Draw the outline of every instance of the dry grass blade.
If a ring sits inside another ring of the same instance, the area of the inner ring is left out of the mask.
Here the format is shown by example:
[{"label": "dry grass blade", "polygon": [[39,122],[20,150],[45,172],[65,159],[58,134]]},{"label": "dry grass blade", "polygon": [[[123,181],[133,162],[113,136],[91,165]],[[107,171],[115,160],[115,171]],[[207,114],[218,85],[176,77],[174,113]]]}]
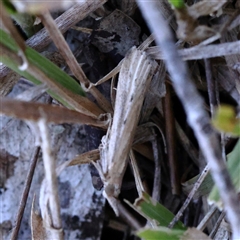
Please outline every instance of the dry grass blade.
[{"label": "dry grass blade", "polygon": [[115,110],[112,124],[108,131],[106,136],[102,139],[102,143],[100,146],[100,152],[101,160],[95,164],[96,168],[97,168],[104,183],[104,195],[107,199],[117,215],[118,215],[118,211],[116,199],[119,196],[122,179],[127,165],[127,157],[129,153],[139,118],[139,116],[145,93],[149,85],[151,79],[156,68],[156,63],[149,60],[143,52],[133,48],[127,55],[124,60],[121,67],[117,89],[117,93],[115,105]]},{"label": "dry grass blade", "polygon": [[[57,26],[62,33],[66,32],[70,28],[78,22],[86,17],[87,15],[101,6],[107,1],[105,0],[99,0],[95,1],[85,1],[80,4],[76,4],[74,5],[55,20]],[[0,66],[0,95],[6,95],[11,89],[18,80],[20,76],[6,67],[4,66]],[[26,41],[26,44],[31,47],[40,52],[52,41],[46,29],[44,28],[41,30]],[[56,5],[55,1],[53,5]]]},{"label": "dry grass blade", "polygon": [[130,159],[133,171],[135,182],[136,184],[136,188],[138,192],[139,197],[143,196],[142,195],[142,192],[146,191],[146,189],[144,189],[144,186],[142,182],[139,170],[135,156],[133,150],[131,150],[130,153]]},{"label": "dry grass blade", "polygon": [[180,188],[179,167],[179,162],[177,161],[176,146],[176,135],[174,117],[172,103],[172,98],[170,90],[171,90],[170,86],[167,82],[166,87],[166,95],[164,101],[164,107],[165,123],[167,131],[166,134],[166,138],[168,155],[168,159],[170,170],[170,178],[172,191],[173,195],[179,195],[180,193]]},{"label": "dry grass blade", "polygon": [[60,215],[60,209],[58,193],[58,187],[56,169],[56,162],[53,156],[51,149],[48,130],[46,123],[45,116],[44,112],[42,110],[42,118],[38,121],[38,125],[41,138],[41,147],[43,155],[43,159],[45,174],[45,179],[43,180],[40,192],[40,197],[39,201],[40,205],[41,213],[43,220],[44,228],[49,230],[49,234],[46,239],[59,239],[59,240],[63,239],[63,233],[61,220]]},{"label": "dry grass blade", "polygon": [[217,208],[216,206],[212,205],[210,209],[204,217],[197,227],[197,229],[203,231],[207,225],[208,222],[214,214],[216,212]]},{"label": "dry grass blade", "polygon": [[[240,238],[240,231],[239,227],[240,217],[239,201],[230,177],[223,159],[222,157],[220,145],[216,133],[211,125],[209,117],[207,113],[204,109],[204,103],[202,99],[190,79],[186,64],[182,61],[177,52],[171,31],[167,24],[158,10],[158,6],[157,2],[148,2],[138,1],[139,6],[150,27],[155,34],[157,43],[164,53],[166,65],[171,77],[175,89],[183,105],[186,112],[189,124],[193,129],[204,156],[209,165],[214,180],[218,188],[225,207],[226,212],[233,231],[233,238],[238,239]],[[159,24],[161,24],[161,29],[159,28]]]},{"label": "dry grass blade", "polygon": [[22,37],[17,30],[14,25],[11,18],[9,17],[2,1],[0,3],[1,12],[0,16],[1,22],[6,29],[7,29],[10,34],[15,40],[15,41],[18,45],[23,53],[25,49],[25,43]]},{"label": "dry grass blade", "polygon": [[[89,89],[94,86],[97,86],[112,78],[118,74],[121,68],[121,66],[123,61],[124,60],[120,61],[118,65],[106,75],[102,78],[96,83],[94,84],[91,83],[89,87]],[[139,50],[144,51],[154,40],[154,39],[153,35],[149,36],[138,48]]]},{"label": "dry grass blade", "polygon": [[11,236],[11,240],[16,240],[18,236],[18,234],[20,227],[22,219],[24,212],[25,207],[27,202],[28,196],[32,181],[34,173],[38,158],[40,150],[40,148],[39,147],[35,147],[34,151],[30,164],[29,170],[27,174],[26,180],[21,198],[20,204],[19,206],[14,228]]},{"label": "dry grass blade", "polygon": [[154,75],[149,87],[149,88],[146,94],[146,98],[143,104],[142,110],[141,111],[141,115],[140,122],[143,123],[149,121],[150,115],[151,115],[153,110],[165,95],[166,94],[165,79],[166,72],[165,69],[163,62],[160,62],[160,63],[156,72]]},{"label": "dry grass blade", "polygon": [[26,120],[37,121],[42,118],[41,114],[44,112],[46,121],[55,123],[59,124],[66,123],[76,123],[85,124],[89,125],[103,128],[107,128],[108,124],[108,120],[104,121],[99,120],[98,118],[90,117],[76,111],[70,110],[63,107],[53,106],[45,104],[39,103],[27,102],[5,98],[0,98],[1,105],[0,112],[3,114],[14,117]]},{"label": "dry grass blade", "polygon": [[[90,84],[90,82],[87,78],[78,62],[73,54],[64,38],[54,21],[49,12],[47,12],[41,15],[40,16],[40,17],[47,30],[48,30],[50,35],[58,49],[68,65],[72,72],[79,81],[81,84],[83,88],[87,89]],[[96,99],[101,108],[105,111],[109,113],[113,112],[112,111],[112,108],[110,104],[102,94],[94,87],[91,87],[89,91]]]},{"label": "dry grass blade", "polygon": [[[4,23],[0,29],[0,95],[10,95],[0,99],[0,200],[1,204],[0,238],[15,240],[32,238],[33,240],[74,239],[132,239],[132,233],[143,239],[173,239],[177,240],[208,239],[225,239],[240,238],[239,224],[240,216],[238,186],[238,162],[231,163],[228,153],[235,152],[237,139],[230,135],[231,130],[238,133],[238,125],[240,93],[240,15],[240,1],[176,0],[151,1],[133,0],[83,0],[60,0],[59,3],[23,0],[4,0],[0,5],[4,7],[0,20]],[[27,194],[33,167],[27,160],[36,146],[42,147],[44,160],[37,163],[29,194]],[[217,114],[216,107],[224,103],[235,106],[230,113]],[[21,24],[17,15],[21,17],[27,15],[32,20]],[[137,197],[136,204],[129,212],[126,203],[133,202]],[[38,197],[36,203],[29,204],[35,193]],[[27,67],[21,70],[26,57]],[[16,31],[22,36],[19,43]],[[207,196],[216,181],[215,189]],[[24,30],[31,27],[31,33]],[[226,118],[233,120],[226,124]],[[64,4],[70,8],[65,11]],[[31,227],[29,220],[31,210]],[[28,187],[23,187],[24,181]]]},{"label": "dry grass blade", "polygon": [[[218,44],[214,44],[206,46],[196,46],[191,48],[178,50],[179,57],[180,56],[181,56],[183,60],[197,60],[207,58],[211,58],[225,56],[229,56],[237,54],[240,54],[240,41],[236,41],[234,42],[230,42]],[[158,59],[164,59],[164,57],[161,50],[157,47],[151,47],[147,49],[147,53],[151,55],[153,58]]]},{"label": "dry grass blade", "polygon": [[28,64],[27,59],[24,52],[26,48],[25,43],[23,39],[13,24],[13,23],[10,17],[8,16],[5,8],[2,1],[1,0],[0,5],[1,12],[0,17],[1,21],[6,29],[10,32],[10,34],[13,38],[19,47],[19,53],[18,51],[19,57],[20,55],[22,59],[22,63],[23,64],[19,65],[19,69],[24,70],[25,70]]},{"label": "dry grass blade", "polygon": [[175,216],[174,218],[169,225],[170,228],[172,228],[180,218],[190,203],[194,196],[197,191],[205,179],[207,175],[209,172],[209,168],[207,165],[204,170],[202,172],[198,180],[195,184],[188,196],[188,197],[184,203],[181,208]]},{"label": "dry grass blade", "polygon": [[[51,90],[59,96],[65,101],[65,105],[72,109],[76,110],[90,116],[98,116],[104,112],[99,108],[95,104],[85,97],[72,93],[71,91],[63,87],[59,84],[55,82],[50,78],[36,66],[29,62],[27,70],[28,73],[33,76],[40,80],[42,83],[46,83],[50,90]],[[21,59],[17,54],[6,47],[4,45],[0,44],[1,55],[5,57],[10,59],[20,66],[21,63]]]},{"label": "dry grass blade", "polygon": [[99,149],[94,149],[94,150],[84,153],[80,155],[77,155],[75,158],[65,162],[56,169],[58,176],[66,167],[71,166],[84,164],[88,164],[94,162],[95,162],[100,159],[100,156]]}]

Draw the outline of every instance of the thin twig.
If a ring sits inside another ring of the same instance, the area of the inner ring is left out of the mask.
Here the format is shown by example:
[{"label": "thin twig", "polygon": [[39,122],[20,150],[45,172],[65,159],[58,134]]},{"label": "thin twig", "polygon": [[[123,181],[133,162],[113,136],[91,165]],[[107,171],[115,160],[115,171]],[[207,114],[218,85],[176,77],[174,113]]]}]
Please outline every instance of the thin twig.
[{"label": "thin twig", "polygon": [[138,4],[147,22],[155,36],[157,44],[161,49],[164,55],[166,66],[173,82],[174,88],[185,109],[189,124],[192,128],[198,141],[199,145],[211,171],[214,181],[220,193],[225,209],[227,215],[232,228],[234,239],[240,239],[240,214],[239,201],[224,161],[221,154],[221,150],[217,135],[212,126],[208,115],[204,108],[204,102],[190,78],[188,71],[187,66],[178,55],[176,47],[174,43],[174,39],[170,30],[162,16],[159,10],[158,1],[153,1],[147,2],[138,0]]},{"label": "thin twig", "polygon": [[[58,193],[58,187],[56,171],[56,162],[51,151],[48,128],[44,117],[44,113],[42,110],[42,119],[38,121],[38,126],[40,131],[41,139],[41,146],[43,155],[43,159],[45,174],[46,188],[47,194],[46,198],[48,199],[47,204],[41,211],[43,211],[42,217],[46,224],[46,227],[50,228],[52,235],[57,239],[63,239],[62,225],[61,220],[60,213],[60,209]],[[49,209],[48,206],[46,206],[49,205]]]},{"label": "thin twig", "polygon": [[217,105],[216,88],[216,83],[214,79],[213,78],[212,73],[212,69],[211,60],[209,59],[204,59],[205,68],[207,84],[208,93],[210,106],[211,116],[215,115],[214,114],[215,109]]},{"label": "thin twig", "polygon": [[209,235],[210,238],[213,239],[222,221],[226,214],[224,213],[226,212],[222,212],[219,217],[214,227]]},{"label": "thin twig", "polygon": [[84,115],[76,111],[70,110],[62,107],[46,104],[40,103],[28,102],[17,100],[10,99],[6,97],[4,98],[0,97],[0,101],[2,105],[0,109],[0,113],[21,119],[33,121],[38,121],[41,117],[41,111],[44,110],[46,119],[47,122],[51,122],[59,124],[68,123],[76,123],[90,125],[107,129],[109,120],[107,119],[102,121],[99,119]]},{"label": "thin twig", "polygon": [[[80,82],[83,88],[87,90],[90,85],[90,81],[87,78],[81,67],[77,61],[71,50],[57,26],[49,12],[46,12],[39,16],[56,46],[65,60],[72,72],[75,76]],[[102,109],[109,113],[113,112],[112,108],[110,104],[106,99],[95,87],[91,87],[89,90],[90,92],[95,98]]]},{"label": "thin twig", "polygon": [[[43,83],[46,83],[49,88],[49,90],[53,90],[59,97],[60,95],[62,100],[63,98],[65,102],[66,103],[73,109],[83,113],[87,115],[92,116],[98,117],[103,111],[95,104],[87,98],[73,93],[69,90],[56,83],[37,67],[33,64],[29,62],[27,70],[28,73],[33,76],[39,80]],[[0,47],[1,55],[14,61],[17,64],[21,63],[21,58],[14,52],[10,49],[0,43]]]},{"label": "thin twig", "polygon": [[184,148],[186,152],[193,161],[197,166],[199,165],[198,154],[198,153],[195,147],[192,142],[191,142],[186,134],[183,130],[182,128],[176,120],[175,119],[175,124],[178,135],[179,139],[180,137],[180,142]]},{"label": "thin twig", "polygon": [[200,215],[202,211],[203,201],[202,203],[202,198],[199,198],[197,201],[196,211],[195,212],[193,224],[193,227],[196,227],[199,221]]},{"label": "thin twig", "polygon": [[190,203],[193,197],[199,188],[209,172],[209,170],[208,166],[206,166],[200,176],[196,183],[195,183],[193,188],[189,194],[187,198],[181,208],[170,223],[169,226],[169,228],[172,228],[181,217],[186,209]]},{"label": "thin twig", "polygon": [[131,149],[129,154],[132,167],[135,181],[136,187],[139,197],[143,196],[142,195],[142,192],[145,191],[144,186],[142,182],[139,170],[135,156],[133,150],[132,151]]},{"label": "thin twig", "polygon": [[[96,0],[94,1],[84,1],[80,4],[76,4],[66,11],[60,16],[55,20],[57,26],[62,33],[64,33],[78,22],[83,19],[89,14],[104,4],[108,0]],[[5,66],[0,66],[0,95],[6,95],[10,91],[13,86],[18,80],[20,76]],[[41,52],[51,41],[51,39],[46,29],[44,28],[41,30],[25,42],[30,47],[31,47],[37,51]]]},{"label": "thin twig", "polygon": [[170,90],[171,89],[169,84],[167,82],[166,86],[166,90],[167,88],[164,104],[165,125],[166,127],[166,139],[167,143],[168,157],[170,172],[171,190],[173,195],[178,195],[180,194],[180,190],[179,169],[177,160],[176,155],[176,148],[175,125],[172,106],[172,100]]},{"label": "thin twig", "polygon": [[[230,42],[218,44],[214,44],[206,46],[195,46],[190,48],[177,50],[180,57],[184,60],[197,60],[207,58],[211,58],[224,56],[228,56],[238,54],[240,54],[240,41],[233,41],[235,42]],[[161,60],[164,59],[163,51],[162,47],[160,50],[158,47],[152,47],[148,48],[147,53],[157,60]]]},{"label": "thin twig", "polygon": [[8,15],[4,5],[2,1],[0,3],[1,14],[0,15],[0,20],[1,22],[10,34],[13,39],[18,46],[19,47],[18,54],[22,59],[22,61],[21,65],[18,66],[19,69],[24,70],[27,68],[28,63],[27,59],[25,55],[25,51],[26,47],[25,43],[22,37],[17,30],[14,25],[9,15]]},{"label": "thin twig", "polygon": [[20,227],[26,204],[28,197],[29,191],[31,186],[32,180],[37,162],[39,153],[40,151],[40,147],[35,147],[32,158],[30,162],[30,166],[26,177],[26,180],[22,194],[15,221],[14,227],[12,231],[11,240],[17,240],[18,234]]},{"label": "thin twig", "polygon": [[141,225],[132,215],[124,206],[118,199],[118,206],[119,214],[133,229],[138,230],[142,227]]},{"label": "thin twig", "polygon": [[23,52],[26,48],[25,42],[24,41],[22,37],[15,27],[12,21],[12,20],[9,15],[8,15],[4,5],[2,1],[0,3],[1,14],[0,15],[0,20],[3,25],[7,30],[10,34],[13,39],[14,39],[16,43]]},{"label": "thin twig", "polygon": [[152,61],[147,58],[145,53],[133,47],[126,56],[121,67],[117,88],[117,92],[114,110],[114,114],[112,124],[108,130],[106,135],[102,140],[101,146],[99,147],[100,151],[101,160],[94,165],[97,168],[102,180],[104,183],[104,195],[118,216],[118,210],[116,204],[116,200],[120,192],[120,187],[122,183],[122,179],[127,165],[127,159],[134,137],[138,121],[139,121],[140,112],[146,91],[149,85],[157,66],[156,62]]},{"label": "thin twig", "polygon": [[[216,107],[219,105],[219,97],[217,83],[215,79],[213,78],[212,73],[212,68],[211,59],[204,59],[205,68],[207,84],[207,88],[209,100],[211,115],[212,119],[214,115]],[[226,155],[224,141],[224,134],[223,132],[220,136],[220,141],[222,153],[222,157],[225,161]]]},{"label": "thin twig", "polygon": [[[155,135],[155,139],[150,142],[152,142],[152,146],[154,158],[155,167],[154,178],[153,188],[152,195],[152,199],[153,199],[159,202],[161,201],[161,165],[160,161],[163,160],[161,149],[161,148],[158,143],[157,137]],[[153,133],[154,135],[154,131],[153,129]]]},{"label": "thin twig", "polygon": [[208,221],[212,218],[213,214],[217,211],[217,207],[213,205],[212,205],[210,209],[201,221],[197,227],[198,230],[203,231],[207,225]]}]

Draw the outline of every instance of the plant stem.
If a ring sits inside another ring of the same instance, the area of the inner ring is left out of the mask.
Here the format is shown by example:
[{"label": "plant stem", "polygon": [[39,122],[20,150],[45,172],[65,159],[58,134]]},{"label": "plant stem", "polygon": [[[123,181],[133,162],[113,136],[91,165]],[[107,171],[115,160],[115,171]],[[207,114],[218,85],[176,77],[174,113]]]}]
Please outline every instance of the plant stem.
[{"label": "plant stem", "polygon": [[188,71],[187,66],[178,55],[171,31],[161,14],[158,5],[158,1],[153,1],[147,2],[138,0],[138,4],[148,24],[155,36],[156,42],[161,49],[165,58],[166,66],[170,74],[175,90],[183,105],[187,115],[188,121],[194,132],[204,156],[210,168],[214,180],[219,190],[221,197],[222,198],[227,216],[232,228],[233,235],[233,239],[240,239],[240,210],[238,198],[225,164],[221,154],[221,150],[217,135],[212,126],[208,115],[204,108],[204,102],[190,78]]}]

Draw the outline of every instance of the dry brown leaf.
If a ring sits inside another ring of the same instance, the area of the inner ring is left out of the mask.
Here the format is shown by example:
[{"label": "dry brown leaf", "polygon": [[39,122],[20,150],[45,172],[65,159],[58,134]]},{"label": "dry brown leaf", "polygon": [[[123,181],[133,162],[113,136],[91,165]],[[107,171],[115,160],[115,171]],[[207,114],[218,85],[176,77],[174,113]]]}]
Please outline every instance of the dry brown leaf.
[{"label": "dry brown leaf", "polygon": [[149,85],[151,79],[156,68],[156,63],[148,59],[145,53],[135,48],[132,48],[123,61],[120,71],[115,104],[113,120],[112,124],[108,130],[107,135],[102,138],[102,143],[100,146],[100,154],[101,160],[94,164],[99,172],[101,178],[104,184],[104,190],[103,194],[107,199],[117,215],[118,215],[117,198],[120,192],[122,180],[127,164],[127,157],[129,153],[139,118],[140,112],[146,91]]},{"label": "dry brown leaf", "polygon": [[[55,81],[53,80],[49,77],[36,66],[31,63],[28,63],[28,67],[27,70],[29,74],[35,77],[43,83],[47,84],[48,88],[53,91],[56,95],[62,99],[68,107],[85,114],[86,115],[96,117],[97,117],[104,112],[95,104],[85,97],[83,97],[72,92]],[[20,66],[22,60],[16,53],[4,46],[4,45],[0,44],[1,52],[1,54],[9,57],[13,60]]]},{"label": "dry brown leaf", "polygon": [[66,108],[50,105],[39,103],[27,102],[5,98],[0,98],[1,105],[0,112],[3,114],[14,117],[22,119],[27,120],[37,121],[42,118],[43,112],[46,119],[46,121],[60,124],[63,123],[78,123],[90,125],[103,128],[107,128],[108,120],[104,121],[99,120],[98,118],[90,117],[76,111],[67,109]]}]

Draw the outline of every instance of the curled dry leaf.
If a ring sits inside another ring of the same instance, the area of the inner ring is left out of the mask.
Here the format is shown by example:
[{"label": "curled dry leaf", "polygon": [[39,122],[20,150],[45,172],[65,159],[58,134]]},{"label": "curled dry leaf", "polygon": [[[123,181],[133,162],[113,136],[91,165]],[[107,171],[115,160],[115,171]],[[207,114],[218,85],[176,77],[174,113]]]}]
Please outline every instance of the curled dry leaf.
[{"label": "curled dry leaf", "polygon": [[104,190],[103,194],[107,199],[117,215],[118,215],[117,200],[115,199],[119,196],[123,176],[127,165],[127,157],[129,153],[137,125],[145,93],[149,85],[151,79],[156,68],[156,63],[148,59],[145,53],[133,47],[128,53],[123,62],[121,67],[117,89],[117,94],[115,104],[115,110],[112,123],[108,130],[107,134],[102,139],[102,143],[100,146],[100,161],[94,163],[99,172],[101,178],[104,184]]}]

